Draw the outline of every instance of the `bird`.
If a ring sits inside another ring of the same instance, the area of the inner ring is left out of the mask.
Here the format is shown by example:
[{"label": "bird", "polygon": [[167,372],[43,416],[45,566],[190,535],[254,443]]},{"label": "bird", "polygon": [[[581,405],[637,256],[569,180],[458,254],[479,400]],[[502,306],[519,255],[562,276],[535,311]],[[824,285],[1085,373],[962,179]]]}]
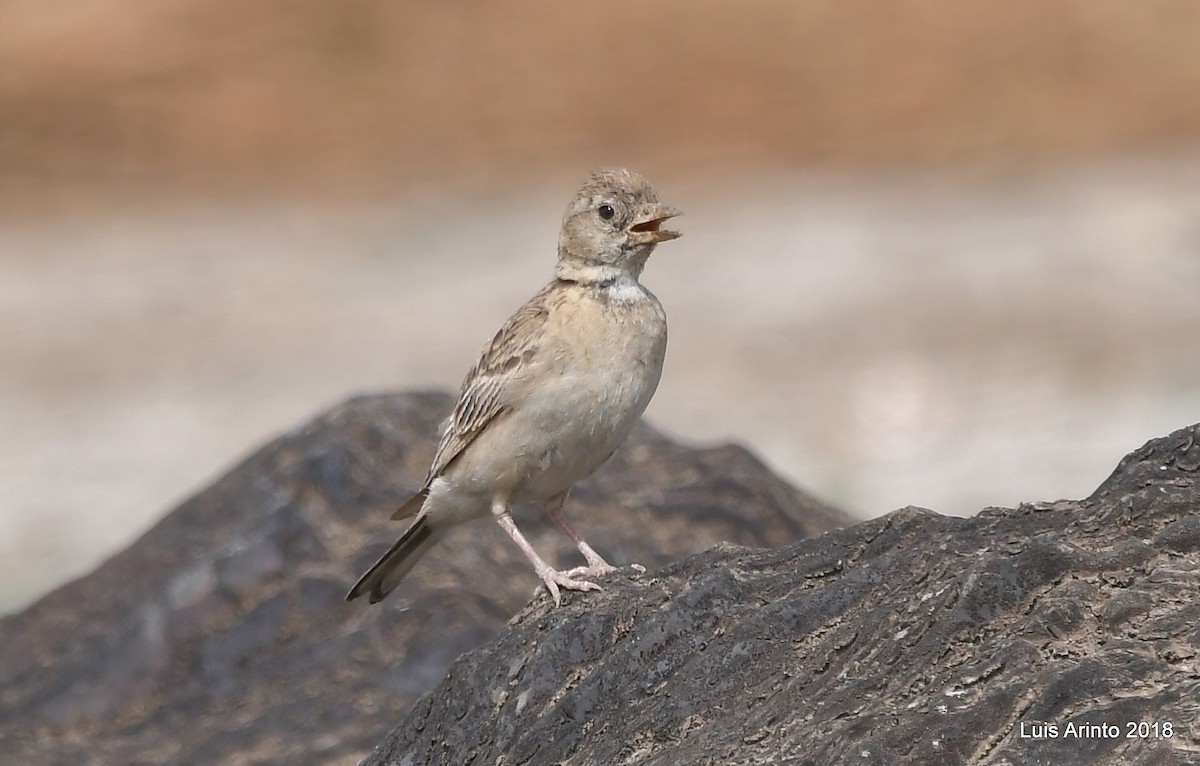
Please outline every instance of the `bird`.
[{"label": "bird", "polygon": [[[413,519],[394,545],[366,572],[346,595],[348,601],[369,593],[369,603],[377,603],[393,591],[421,557],[457,525],[491,516],[526,556],[557,607],[562,604],[560,590],[601,591],[595,580],[616,570],[583,539],[562,513],[572,486],[592,473],[617,450],[647,407],[660,381],[667,343],[667,318],[659,299],[638,280],[655,246],[682,236],[662,225],[682,212],[661,203],[657,192],[643,177],[627,169],[613,167],[592,172],[569,203],[561,226],[554,279],[519,308],[487,343],[462,384],[452,412],[443,423],[435,455],[420,490],[397,508],[391,519]],[[588,564],[561,572],[543,560],[518,528],[511,514],[513,504],[540,502]]]}]

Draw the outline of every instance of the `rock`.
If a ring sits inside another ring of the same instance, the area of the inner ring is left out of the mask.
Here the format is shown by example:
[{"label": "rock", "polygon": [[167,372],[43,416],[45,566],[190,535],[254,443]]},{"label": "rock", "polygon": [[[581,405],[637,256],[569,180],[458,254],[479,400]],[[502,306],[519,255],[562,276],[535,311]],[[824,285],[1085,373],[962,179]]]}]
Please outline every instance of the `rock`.
[{"label": "rock", "polygon": [[[458,530],[426,557],[395,594],[378,606],[342,600],[349,586],[404,528],[386,517],[423,478],[436,442],[437,425],[452,403],[444,393],[361,397],[274,441],[165,517],[159,524],[91,574],[54,591],[24,611],[0,620],[0,752],[5,763],[78,764],[151,763],[348,763],[366,754],[419,696],[433,687],[459,655],[494,638],[532,594],[537,581],[526,561],[497,526],[484,521]],[[753,546],[775,546],[848,523],[848,517],[790,488],[742,448],[697,449],[680,446],[642,425],[608,465],[579,487],[566,510],[592,543],[616,565],[638,561],[652,569],[725,540]],[[582,563],[572,546],[537,510],[517,515],[538,550],[562,565]]]},{"label": "rock", "polygon": [[985,510],[974,518],[947,518],[916,507],[772,550],[722,545],[647,575],[616,578],[601,594],[567,594],[563,608],[553,610],[544,598],[531,602],[496,640],[462,658],[365,762],[371,766],[426,764],[886,764],[1194,764],[1200,762],[1200,431],[1200,424],[1155,440],[1129,456],[1090,498]]}]

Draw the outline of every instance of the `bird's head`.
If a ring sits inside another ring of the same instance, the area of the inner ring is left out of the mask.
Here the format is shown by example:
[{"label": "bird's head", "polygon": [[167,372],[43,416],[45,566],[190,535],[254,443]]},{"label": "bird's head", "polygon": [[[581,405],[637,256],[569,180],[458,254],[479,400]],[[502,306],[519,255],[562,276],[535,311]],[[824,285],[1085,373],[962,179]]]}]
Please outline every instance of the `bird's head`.
[{"label": "bird's head", "polygon": [[681,212],[661,203],[657,193],[643,177],[624,168],[605,168],[592,173],[572,200],[564,217],[559,246],[559,277],[598,281],[627,273],[636,279],[640,274],[648,257],[658,243],[678,238],[680,233],[662,228],[662,224]]}]

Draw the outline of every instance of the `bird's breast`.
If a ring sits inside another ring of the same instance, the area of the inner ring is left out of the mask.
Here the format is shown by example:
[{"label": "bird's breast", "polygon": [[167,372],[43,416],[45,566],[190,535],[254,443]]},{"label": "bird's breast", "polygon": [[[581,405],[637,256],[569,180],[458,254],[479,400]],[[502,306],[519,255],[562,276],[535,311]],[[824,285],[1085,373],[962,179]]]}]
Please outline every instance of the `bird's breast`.
[{"label": "bird's breast", "polygon": [[528,485],[529,495],[561,491],[596,469],[623,441],[646,408],[658,386],[665,354],[666,340],[666,316],[655,297],[642,289],[636,294],[607,300],[586,295],[553,318],[563,323],[562,331],[550,335],[567,341],[545,350],[548,368],[535,386],[531,386],[520,409],[528,420],[528,432],[538,434],[530,441]]},{"label": "bird's breast", "polygon": [[656,297],[636,282],[589,290],[567,305],[558,320],[562,323],[562,331],[554,334],[563,341],[551,356],[561,387],[578,392],[572,398],[593,402],[601,409],[615,415],[631,412],[634,420],[643,412],[657,386],[665,356],[667,329],[665,313]]}]

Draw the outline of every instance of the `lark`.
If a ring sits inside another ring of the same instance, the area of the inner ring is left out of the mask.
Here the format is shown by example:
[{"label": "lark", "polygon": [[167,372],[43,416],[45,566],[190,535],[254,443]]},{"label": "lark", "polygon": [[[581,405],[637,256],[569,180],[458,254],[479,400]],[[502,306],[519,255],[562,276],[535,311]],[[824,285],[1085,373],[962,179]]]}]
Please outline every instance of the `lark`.
[{"label": "lark", "polygon": [[[561,603],[560,589],[600,590],[594,580],[616,570],[576,532],[561,511],[574,484],[595,471],[621,445],[649,403],[660,380],[667,340],[666,316],[658,299],[638,281],[655,245],[681,236],[662,225],[680,212],[661,203],[658,194],[643,177],[621,167],[594,171],[569,203],[561,228],[555,277],[508,320],[492,338],[462,384],[456,404],[443,426],[439,446],[421,489],[392,515],[393,520],[416,515],[398,541],[368,570],[346,596],[350,601],[366,593],[374,604],[393,591],[421,557],[454,526],[491,515],[522,550],[557,606]],[[550,517],[579,550],[588,565],[559,572],[540,557],[512,519],[513,504],[543,502]]]}]

